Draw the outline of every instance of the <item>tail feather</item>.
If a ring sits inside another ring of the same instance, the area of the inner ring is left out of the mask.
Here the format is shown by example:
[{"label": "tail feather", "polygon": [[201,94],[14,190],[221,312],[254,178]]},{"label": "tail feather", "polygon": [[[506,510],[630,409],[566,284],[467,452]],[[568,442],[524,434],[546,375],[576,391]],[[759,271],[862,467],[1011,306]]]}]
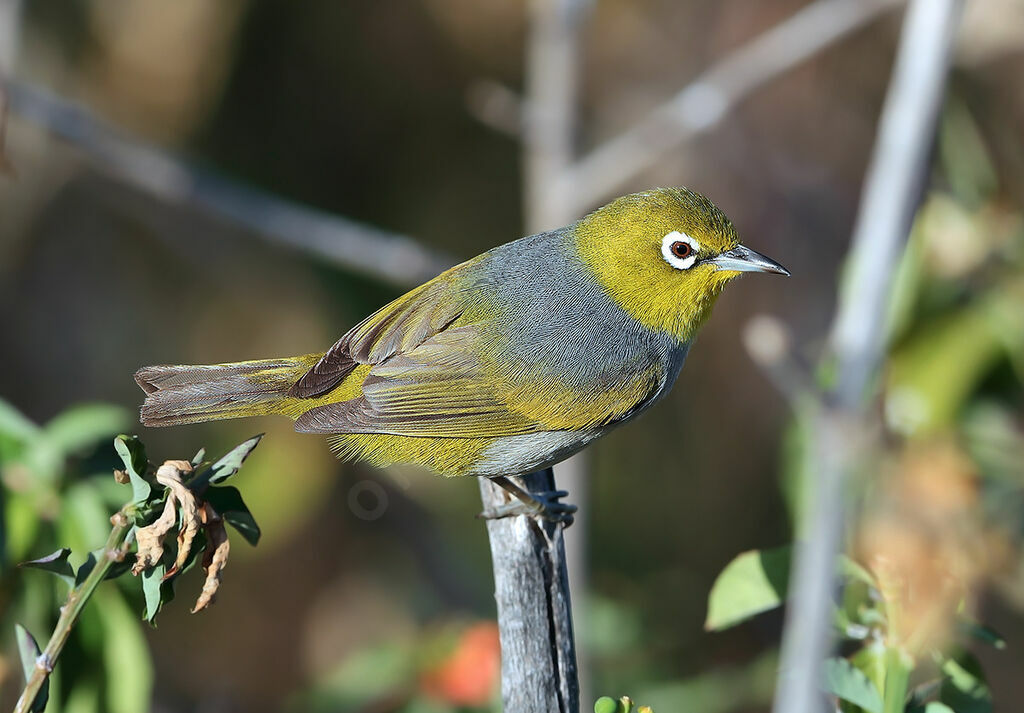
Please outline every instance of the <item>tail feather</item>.
[{"label": "tail feather", "polygon": [[214,365],[161,365],[144,367],[135,374],[135,380],[147,394],[140,412],[141,422],[148,426],[168,426],[259,415],[289,413],[289,390],[319,359],[323,354],[311,354],[305,356]]}]

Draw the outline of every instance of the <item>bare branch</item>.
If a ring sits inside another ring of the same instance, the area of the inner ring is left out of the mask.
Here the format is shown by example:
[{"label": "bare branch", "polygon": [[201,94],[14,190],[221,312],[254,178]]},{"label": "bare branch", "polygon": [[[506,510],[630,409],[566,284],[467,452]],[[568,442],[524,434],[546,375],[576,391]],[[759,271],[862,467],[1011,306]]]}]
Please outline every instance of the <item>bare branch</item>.
[{"label": "bare branch", "polygon": [[7,87],[10,108],[19,115],[67,141],[89,156],[98,167],[122,181],[144,191],[169,204],[192,204],[218,218],[240,225],[268,242],[285,246],[341,267],[402,287],[418,285],[453,264],[453,258],[429,250],[410,237],[396,234],[288,201],[270,193],[241,185],[210,172],[195,168],[178,158],[123,134],[95,117],[86,110],[28,83],[11,80]]},{"label": "bare branch", "polygon": [[571,213],[582,213],[648,168],[662,160],[666,152],[716,126],[730,109],[757,89],[893,8],[902,4],[902,0],[817,0],[724,58],[633,127],[595,148],[561,176],[560,194],[571,198]]},{"label": "bare branch", "polygon": [[830,647],[832,594],[834,590],[834,562],[840,548],[845,519],[843,496],[850,476],[863,456],[860,440],[869,429],[868,398],[885,353],[884,317],[894,271],[905,244],[927,166],[962,0],[913,0],[903,25],[899,51],[885,103],[855,227],[849,259],[850,275],[835,317],[830,346],[837,368],[837,383],[815,423],[809,472],[815,474],[815,500],[806,542],[798,548],[783,641],[780,681],[774,707],[775,713],[810,713],[823,710],[819,692],[822,660]]},{"label": "bare branch", "polygon": [[15,61],[18,53],[20,36],[22,0],[0,0],[0,173],[12,173],[12,167],[5,151],[5,147],[8,112],[8,101],[6,87],[6,81],[13,73]]},{"label": "bare branch", "polygon": [[534,233],[559,227],[577,217],[574,208],[560,192],[563,186],[559,179],[570,167],[573,160],[576,131],[579,76],[579,30],[591,7],[591,0],[532,0],[530,32],[528,38],[526,76],[526,105],[528,109],[524,134],[525,189],[527,232]]}]

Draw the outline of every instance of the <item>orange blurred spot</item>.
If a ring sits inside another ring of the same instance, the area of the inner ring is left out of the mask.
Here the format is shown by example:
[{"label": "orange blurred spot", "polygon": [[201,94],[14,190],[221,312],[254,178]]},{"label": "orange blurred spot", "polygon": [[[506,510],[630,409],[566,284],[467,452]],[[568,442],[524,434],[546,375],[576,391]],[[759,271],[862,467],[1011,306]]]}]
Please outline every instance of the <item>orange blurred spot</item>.
[{"label": "orange blurred spot", "polygon": [[479,706],[491,702],[498,683],[500,672],[500,644],[496,622],[481,622],[470,627],[462,633],[453,652],[438,664],[422,674],[420,681],[422,690],[428,695],[454,705],[469,706]]}]

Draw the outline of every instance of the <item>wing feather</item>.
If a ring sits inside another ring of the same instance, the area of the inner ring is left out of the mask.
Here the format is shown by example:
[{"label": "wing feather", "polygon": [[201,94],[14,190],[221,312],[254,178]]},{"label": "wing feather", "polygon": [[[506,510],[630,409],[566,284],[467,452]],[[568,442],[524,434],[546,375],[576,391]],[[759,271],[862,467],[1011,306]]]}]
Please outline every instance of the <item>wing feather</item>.
[{"label": "wing feather", "polygon": [[296,419],[296,431],[335,434],[390,434],[409,437],[494,438],[555,430],[579,430],[607,426],[646,406],[658,394],[665,382],[661,370],[630,374],[621,380],[588,390],[569,386],[552,374],[544,384],[520,373],[523,363],[503,371],[487,358],[491,323],[472,308],[479,297],[472,285],[457,274],[470,263],[464,263],[382,308],[345,334],[292,388],[292,395],[302,398],[322,397],[343,382],[360,363],[372,365],[361,381],[359,396],[342,401],[315,405]]}]

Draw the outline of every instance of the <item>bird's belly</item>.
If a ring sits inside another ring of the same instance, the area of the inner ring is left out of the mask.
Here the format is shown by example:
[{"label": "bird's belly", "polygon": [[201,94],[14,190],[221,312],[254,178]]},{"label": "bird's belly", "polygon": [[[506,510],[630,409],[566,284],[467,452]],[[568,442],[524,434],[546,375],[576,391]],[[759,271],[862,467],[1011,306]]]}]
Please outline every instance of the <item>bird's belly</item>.
[{"label": "bird's belly", "polygon": [[568,458],[578,452],[605,432],[606,428],[597,428],[584,431],[551,431],[503,437],[496,440],[483,451],[466,474],[478,476],[505,475],[522,475],[554,465]]}]

